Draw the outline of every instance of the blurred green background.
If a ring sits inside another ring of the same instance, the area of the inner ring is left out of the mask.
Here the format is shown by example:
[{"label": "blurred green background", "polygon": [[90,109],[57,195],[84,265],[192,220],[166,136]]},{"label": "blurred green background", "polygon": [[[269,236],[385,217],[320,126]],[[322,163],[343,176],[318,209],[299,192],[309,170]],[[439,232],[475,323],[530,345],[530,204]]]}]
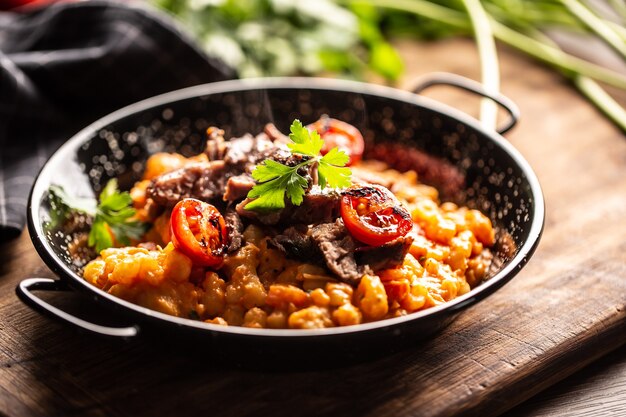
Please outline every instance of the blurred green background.
[{"label": "blurred green background", "polygon": [[622,0],[440,0],[433,1],[407,0],[150,0],[153,4],[175,15],[196,38],[209,55],[218,57],[235,69],[240,77],[296,75],[330,75],[356,79],[369,79],[376,75],[391,85],[404,73],[403,61],[389,40],[404,38],[430,40],[453,36],[474,36],[478,45],[484,84],[492,91],[498,89],[499,79],[497,56],[494,39],[545,63],[561,73],[618,126],[626,132],[626,113],[621,105],[606,92],[606,85],[626,92],[626,74],[597,63],[587,61],[562,50],[554,34],[569,34],[603,42],[621,60],[626,61],[626,3]]}]

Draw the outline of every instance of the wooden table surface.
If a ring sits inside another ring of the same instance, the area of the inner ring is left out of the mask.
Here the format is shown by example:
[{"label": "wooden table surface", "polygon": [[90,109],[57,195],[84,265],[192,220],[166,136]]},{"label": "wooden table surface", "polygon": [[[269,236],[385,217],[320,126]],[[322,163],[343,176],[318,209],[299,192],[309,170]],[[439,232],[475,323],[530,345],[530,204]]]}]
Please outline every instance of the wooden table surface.
[{"label": "wooden table surface", "polygon": [[[626,411],[626,349],[620,348],[626,341],[626,139],[559,76],[510,51],[501,50],[503,91],[521,107],[522,121],[507,137],[533,165],[544,190],[547,209],[545,232],[535,256],[517,277],[494,295],[468,310],[437,337],[400,352],[365,364],[344,366],[331,371],[258,372],[213,362],[211,353],[186,348],[184,340],[164,344],[153,338],[124,341],[105,339],[82,333],[30,310],[14,294],[15,285],[24,277],[54,276],[37,256],[26,233],[14,241],[0,246],[0,417],[57,416],[212,415],[281,416],[304,415],[436,416],[465,415],[496,416],[509,411],[514,416],[583,415],[623,415]],[[408,68],[400,86],[407,89],[423,74],[433,71],[449,71],[477,78],[478,60],[471,41],[456,40],[428,44],[400,43]],[[432,96],[473,112],[478,100],[443,88],[432,92]],[[94,309],[84,297],[73,295],[46,298],[73,311]],[[591,367],[568,377],[592,362]]]}]

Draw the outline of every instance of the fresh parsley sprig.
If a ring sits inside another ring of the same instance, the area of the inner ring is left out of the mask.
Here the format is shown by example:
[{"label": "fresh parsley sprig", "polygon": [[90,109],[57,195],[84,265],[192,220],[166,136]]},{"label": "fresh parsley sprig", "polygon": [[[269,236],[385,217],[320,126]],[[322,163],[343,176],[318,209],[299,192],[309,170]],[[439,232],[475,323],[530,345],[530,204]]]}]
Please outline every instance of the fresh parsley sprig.
[{"label": "fresh parsley sprig", "polygon": [[248,194],[248,198],[255,199],[246,205],[244,209],[263,212],[278,210],[285,207],[285,196],[296,206],[301,205],[309,182],[298,171],[304,167],[311,166],[317,170],[318,181],[321,188],[343,188],[351,185],[351,169],[345,166],[349,160],[349,155],[335,147],[322,157],[320,153],[324,143],[317,131],[310,131],[297,119],[291,124],[289,138],[293,141],[287,145],[292,153],[309,157],[293,167],[287,166],[271,159],[267,159],[256,167],[252,174],[257,183]]},{"label": "fresh parsley sprig", "polygon": [[132,220],[136,212],[132,205],[132,198],[128,192],[119,192],[116,178],[111,180],[106,184],[99,197],[99,201],[89,237],[88,245],[95,246],[97,252],[114,245],[111,233],[107,230],[110,229],[117,242],[123,245],[130,245],[130,239],[140,239],[146,230],[146,225],[136,220]]},{"label": "fresh parsley sprig", "polygon": [[77,197],[72,196],[65,191],[63,187],[56,185],[50,185],[48,192],[48,200],[50,207],[50,221],[48,226],[53,229],[58,228],[71,218],[74,213],[82,213],[90,216],[94,216],[97,208],[97,203],[94,199]]},{"label": "fresh parsley sprig", "polygon": [[129,193],[118,191],[117,179],[110,179],[100,194],[98,205],[93,199],[70,197],[62,187],[54,185],[49,188],[49,196],[51,208],[51,223],[53,227],[57,227],[74,213],[82,213],[93,218],[92,224],[88,239],[88,245],[94,247],[97,252],[113,246],[114,240],[123,245],[130,245],[130,239],[139,239],[146,231],[146,224],[132,219],[136,212],[132,205],[132,199]]}]

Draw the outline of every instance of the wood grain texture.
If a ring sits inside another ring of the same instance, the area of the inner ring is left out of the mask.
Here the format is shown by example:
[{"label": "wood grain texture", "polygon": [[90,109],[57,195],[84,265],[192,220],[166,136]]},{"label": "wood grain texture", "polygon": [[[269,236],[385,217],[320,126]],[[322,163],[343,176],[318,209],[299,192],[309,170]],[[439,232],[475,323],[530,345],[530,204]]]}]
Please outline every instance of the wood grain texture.
[{"label": "wood grain texture", "polygon": [[583,370],[552,387],[507,413],[507,417],[557,417],[565,415],[569,417],[621,417],[626,415],[626,346],[623,347],[587,367]]},{"label": "wood grain texture", "polygon": [[[0,247],[0,415],[33,417],[62,415],[103,416],[237,415],[246,416],[338,415],[451,416],[456,415],[497,416],[625,343],[626,338],[626,139],[558,76],[505,49],[501,54],[503,92],[519,104],[524,118],[508,137],[534,167],[544,190],[547,209],[546,230],[535,256],[517,277],[494,295],[467,311],[439,336],[393,355],[361,365],[347,365],[331,371],[256,372],[214,362],[211,352],[194,351],[182,341],[162,342],[155,338],[124,341],[101,339],[48,319],[24,306],[14,295],[15,285],[24,277],[53,275],[40,261],[25,234],[18,240]],[[434,70],[455,72],[477,78],[477,57],[470,41],[456,40],[428,44],[400,43],[409,68],[401,86],[408,89],[420,75]],[[458,107],[474,110],[477,100],[443,88],[431,94]],[[90,310],[89,300],[72,297],[55,297],[53,301],[73,310]]]}]

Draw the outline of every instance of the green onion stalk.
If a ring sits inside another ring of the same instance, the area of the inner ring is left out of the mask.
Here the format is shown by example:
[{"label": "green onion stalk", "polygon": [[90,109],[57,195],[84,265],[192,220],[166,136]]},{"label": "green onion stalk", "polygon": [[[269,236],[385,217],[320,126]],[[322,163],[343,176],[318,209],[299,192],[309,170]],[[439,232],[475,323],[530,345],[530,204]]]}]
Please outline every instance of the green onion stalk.
[{"label": "green onion stalk", "polygon": [[[626,111],[600,85],[598,81],[626,91],[626,75],[587,61],[567,53],[554,44],[534,36],[524,33],[516,28],[504,24],[494,18],[494,14],[486,14],[479,1],[463,0],[466,12],[425,0],[395,0],[391,2],[384,0],[352,0],[347,3],[353,5],[363,4],[419,16],[436,21],[453,29],[458,29],[468,32],[473,30],[479,47],[483,72],[483,81],[487,83],[486,74],[492,74],[494,66],[493,52],[489,44],[490,31],[500,41],[556,68],[572,81],[582,94],[587,98],[624,132],[626,132]],[[591,30],[626,59],[626,44],[623,39],[625,32],[622,27],[599,17],[578,0],[561,0],[562,4],[585,26]],[[491,115],[481,112],[484,121],[491,123]],[[486,88],[493,88],[493,85],[486,85]]]},{"label": "green onion stalk", "polygon": [[[487,93],[493,96],[499,94],[500,76],[499,66],[495,42],[489,19],[479,0],[463,0],[473,27],[482,67],[482,74],[481,79]],[[480,118],[483,125],[487,128],[495,130],[497,121],[497,103],[485,97],[481,102]]]}]

